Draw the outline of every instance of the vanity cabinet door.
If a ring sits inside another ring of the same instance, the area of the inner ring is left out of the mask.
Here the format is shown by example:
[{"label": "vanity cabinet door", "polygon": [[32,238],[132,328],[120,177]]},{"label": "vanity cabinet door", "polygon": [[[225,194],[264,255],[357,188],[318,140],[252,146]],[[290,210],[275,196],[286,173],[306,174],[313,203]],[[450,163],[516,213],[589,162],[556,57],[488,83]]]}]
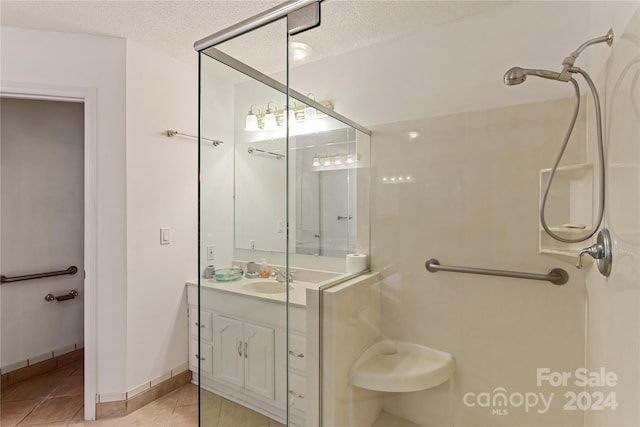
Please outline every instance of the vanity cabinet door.
[{"label": "vanity cabinet door", "polygon": [[242,387],[244,386],[244,380],[245,346],[243,338],[243,322],[222,316],[216,316],[213,320],[213,325],[214,345],[216,356],[214,359],[214,376],[229,383]]},{"label": "vanity cabinet door", "polygon": [[245,366],[245,388],[250,391],[261,396],[271,399],[275,398],[274,372],[275,368],[274,347],[274,329],[261,326],[249,323],[245,323],[244,328],[244,334],[247,347]]}]

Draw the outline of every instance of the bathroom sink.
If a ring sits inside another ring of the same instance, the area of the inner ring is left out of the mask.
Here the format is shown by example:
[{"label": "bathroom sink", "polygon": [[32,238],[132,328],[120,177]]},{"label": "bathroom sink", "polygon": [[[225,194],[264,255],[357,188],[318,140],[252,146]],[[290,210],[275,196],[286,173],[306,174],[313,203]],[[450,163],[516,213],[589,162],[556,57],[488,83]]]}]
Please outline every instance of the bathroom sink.
[{"label": "bathroom sink", "polygon": [[[286,283],[282,282],[272,281],[259,281],[246,284],[243,286],[249,291],[257,293],[270,294],[282,293],[286,292]],[[294,288],[289,284],[289,291]]]},{"label": "bathroom sink", "polygon": [[350,370],[350,383],[355,386],[372,390],[388,392],[408,392],[422,390],[434,387],[443,383],[451,377],[455,368],[453,358],[451,354],[409,342],[386,340],[377,343],[367,349],[358,359]]}]

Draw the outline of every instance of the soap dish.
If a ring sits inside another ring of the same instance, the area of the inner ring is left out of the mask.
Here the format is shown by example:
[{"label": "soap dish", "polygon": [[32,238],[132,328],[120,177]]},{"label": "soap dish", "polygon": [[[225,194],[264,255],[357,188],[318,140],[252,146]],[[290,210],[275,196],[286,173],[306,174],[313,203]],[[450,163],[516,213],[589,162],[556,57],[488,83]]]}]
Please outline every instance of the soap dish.
[{"label": "soap dish", "polygon": [[258,272],[251,273],[247,272],[245,275],[246,278],[252,279],[260,277]]},{"label": "soap dish", "polygon": [[226,269],[220,269],[215,271],[215,277],[216,281],[221,282],[235,281],[241,278],[243,273],[242,269],[234,268],[228,268]]}]

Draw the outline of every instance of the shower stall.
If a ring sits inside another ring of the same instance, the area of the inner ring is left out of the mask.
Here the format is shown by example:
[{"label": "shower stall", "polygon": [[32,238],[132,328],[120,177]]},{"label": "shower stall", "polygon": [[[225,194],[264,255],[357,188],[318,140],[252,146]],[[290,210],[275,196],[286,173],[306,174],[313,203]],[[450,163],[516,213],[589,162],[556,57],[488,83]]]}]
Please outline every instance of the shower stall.
[{"label": "shower stall", "polygon": [[[627,2],[456,2],[404,1],[360,2],[293,0],[276,6],[194,43],[199,55],[199,279],[187,286],[190,326],[189,366],[199,387],[199,425],[384,426],[560,426],[639,425],[640,384],[640,148],[640,45],[638,5]],[[561,73],[582,73],[592,76],[585,87]],[[605,259],[611,261],[607,275],[598,271]],[[553,84],[546,79],[573,81],[573,85]],[[562,72],[558,59],[573,60]]]}]

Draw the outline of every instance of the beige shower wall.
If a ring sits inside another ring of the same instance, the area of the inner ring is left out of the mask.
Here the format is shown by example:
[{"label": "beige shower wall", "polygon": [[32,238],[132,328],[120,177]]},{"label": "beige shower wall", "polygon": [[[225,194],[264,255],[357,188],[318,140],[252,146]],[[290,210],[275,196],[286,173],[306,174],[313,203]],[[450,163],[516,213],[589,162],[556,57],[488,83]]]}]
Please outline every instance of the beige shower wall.
[{"label": "beige shower wall", "polygon": [[[375,127],[373,137],[373,206],[372,210],[373,244],[372,269],[381,273],[381,327],[383,336],[421,344],[451,353],[457,362],[452,394],[446,384],[423,392],[388,394],[384,401],[384,410],[425,426],[563,426],[582,425],[582,413],[563,410],[563,393],[575,388],[537,387],[537,368],[549,368],[553,371],[572,371],[584,365],[584,340],[585,292],[583,273],[574,268],[575,258],[538,254],[538,220],[539,170],[553,164],[571,115],[573,99],[563,99],[396,123]],[[570,281],[562,287],[543,282],[441,272],[433,274],[424,269],[425,260],[436,257],[443,264],[544,273],[557,266],[570,272]],[[504,388],[506,393],[543,393],[546,399],[555,394],[550,407],[545,411],[542,402],[526,411],[524,407],[509,406],[506,413],[496,414],[491,407],[479,406],[473,397],[464,398],[467,393],[493,393],[496,388]],[[583,108],[563,164],[581,163],[584,159],[585,117]],[[382,178],[401,174],[413,176],[413,182],[392,184]],[[420,135],[412,141],[407,135],[410,130]],[[549,84],[543,80],[532,80],[530,84]]]}]

